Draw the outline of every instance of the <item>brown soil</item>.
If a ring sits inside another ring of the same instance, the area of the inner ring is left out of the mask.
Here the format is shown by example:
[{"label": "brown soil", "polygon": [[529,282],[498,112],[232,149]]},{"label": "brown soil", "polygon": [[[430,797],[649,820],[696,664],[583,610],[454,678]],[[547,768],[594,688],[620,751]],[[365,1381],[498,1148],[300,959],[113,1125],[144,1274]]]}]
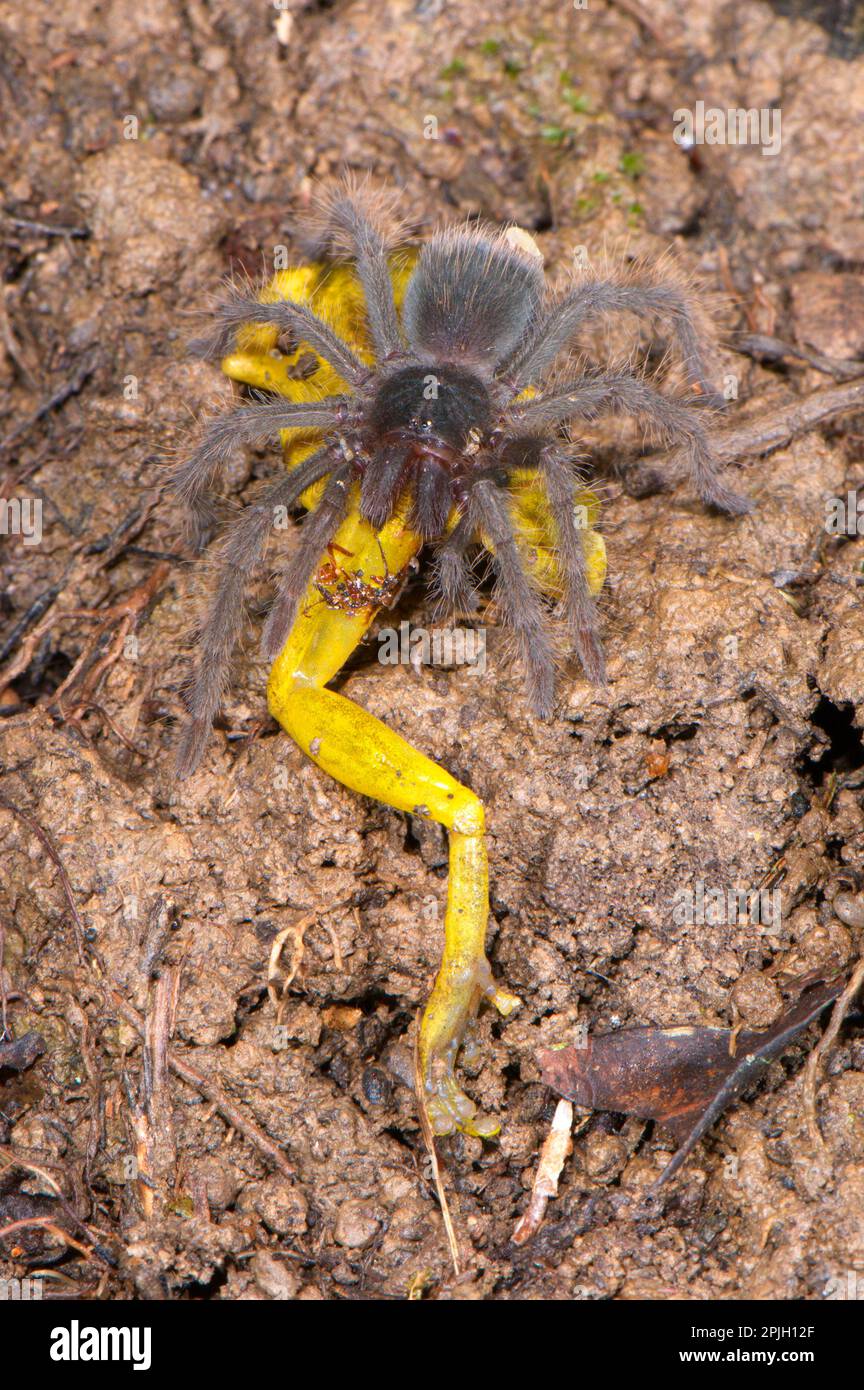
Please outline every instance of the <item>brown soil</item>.
[{"label": "brown soil", "polygon": [[[231,397],[216,368],[188,362],[183,347],[222,276],[289,248],[312,181],[350,164],[396,184],[417,227],[465,215],[516,221],[536,234],[553,280],[567,273],[574,250],[661,253],[674,241],[683,265],[730,298],[730,333],[718,367],[739,379],[732,423],[781,407],[831,381],[802,359],[760,364],[734,349],[742,333],[768,334],[834,359],[864,357],[861,161],[864,83],[859,6],[807,6],[653,0],[640,23],[637,4],[512,0],[506,6],[387,0],[286,7],[184,0],[58,0],[50,7],[0,3],[0,76],[5,130],[0,321],[0,496],[43,500],[42,544],[9,537],[3,555],[0,793],[31,821],[0,808],[0,935],[9,1033],[39,1032],[47,1050],[26,1072],[0,1074],[0,1195],[0,1226],[49,1214],[86,1252],[33,1224],[0,1239],[0,1276],[47,1268],[82,1296],[256,1299],[341,1297],[815,1299],[864,1264],[864,1035],[846,1024],[818,1081],[819,1146],[808,1126],[802,1073],[812,1028],[701,1144],[649,1220],[636,1199],[670,1157],[667,1132],[620,1116],[596,1116],[578,1140],[541,1234],[521,1249],[510,1244],[554,1106],[533,1054],[576,1026],[766,1023],[765,973],[803,973],[858,957],[864,924],[864,679],[863,540],[825,533],[825,499],[864,485],[859,412],[732,471],[758,506],[741,521],[708,514],[685,489],[635,499],[616,481],[603,486],[610,580],[602,606],[611,685],[600,694],[569,669],[556,719],[532,721],[490,615],[488,674],[378,665],[371,645],[354,662],[341,687],[473,787],[489,808],[493,969],[525,1002],[506,1025],[483,1013],[469,1090],[504,1121],[499,1141],[445,1140],[440,1150],[469,1274],[455,1283],[410,1091],[395,1073],[439,959],[445,877],[439,836],[327,781],[267,719],[256,642],[249,640],[202,771],[181,788],[172,781],[171,749],[198,578],[164,485],[164,458],[179,447],[194,415]],[[756,888],[775,875],[783,894],[780,933],[672,925],[674,893],[695,883]],[[782,107],[783,150],[673,144],[672,111],[705,105]],[[308,916],[294,978],[280,1031],[265,984],[274,936]],[[163,1066],[157,1037],[174,1004],[176,1057],[217,1084],[239,1117]],[[274,461],[250,452],[229,481],[237,501]],[[63,864],[84,938],[81,949],[60,872],[33,826],[43,827]],[[130,1009],[147,1017],[156,1039],[147,1075]],[[423,624],[427,599],[416,584],[396,615]],[[246,1118],[283,1151],[290,1177],[239,1122]],[[118,1260],[114,1269],[89,1250],[93,1236]]]}]

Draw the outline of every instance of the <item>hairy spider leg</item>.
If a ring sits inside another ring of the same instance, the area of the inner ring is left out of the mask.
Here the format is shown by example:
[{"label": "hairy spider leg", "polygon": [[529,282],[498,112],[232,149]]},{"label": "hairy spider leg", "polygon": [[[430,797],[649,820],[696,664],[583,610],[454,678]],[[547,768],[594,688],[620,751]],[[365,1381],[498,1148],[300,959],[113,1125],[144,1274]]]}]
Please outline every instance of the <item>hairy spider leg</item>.
[{"label": "hairy spider leg", "polygon": [[[428,817],[446,828],[449,835],[449,870],[444,949],[439,971],[421,1022],[418,1051],[426,1109],[433,1132],[442,1136],[458,1128],[470,1134],[488,1136],[498,1131],[497,1121],[477,1114],[476,1106],[458,1087],[454,1073],[457,1052],[467,1026],[484,996],[505,1016],[515,1008],[519,999],[496,986],[484,951],[489,909],[483,804],[475,795],[371,714],[341,694],[326,688],[367,632],[377,610],[369,607],[356,615],[314,604],[302,607],[285,644],[272,667],[268,684],[268,702],[271,713],[307,756],[343,786],[405,812]],[[421,549],[421,539],[396,518],[377,531],[354,510],[338,531],[333,545],[352,555],[352,570],[368,572],[375,559],[383,555],[388,574],[402,572]]]}]

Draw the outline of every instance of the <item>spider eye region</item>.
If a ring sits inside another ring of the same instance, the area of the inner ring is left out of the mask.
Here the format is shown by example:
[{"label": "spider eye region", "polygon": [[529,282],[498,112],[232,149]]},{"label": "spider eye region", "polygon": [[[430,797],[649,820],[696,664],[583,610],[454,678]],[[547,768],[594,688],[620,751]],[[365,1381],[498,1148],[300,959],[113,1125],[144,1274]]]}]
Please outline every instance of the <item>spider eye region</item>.
[{"label": "spider eye region", "polygon": [[370,408],[369,422],[373,435],[379,440],[385,440],[397,434],[404,439],[411,439],[419,443],[442,444],[460,453],[488,428],[491,420],[491,403],[489,393],[482,381],[472,373],[450,365],[418,366],[405,367],[384,380]]}]

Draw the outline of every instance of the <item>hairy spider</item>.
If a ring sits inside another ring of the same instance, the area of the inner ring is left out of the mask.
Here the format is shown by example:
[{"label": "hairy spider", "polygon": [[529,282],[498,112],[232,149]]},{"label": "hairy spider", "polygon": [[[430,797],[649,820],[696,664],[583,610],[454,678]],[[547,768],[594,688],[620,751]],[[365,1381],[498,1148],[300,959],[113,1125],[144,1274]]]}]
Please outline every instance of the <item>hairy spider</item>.
[{"label": "hairy spider", "polygon": [[[602,582],[602,563],[570,447],[560,436],[561,426],[610,414],[635,416],[684,454],[702,500],[734,514],[750,507],[722,481],[700,410],[717,399],[708,380],[706,354],[685,289],[649,273],[582,280],[550,300],[538,249],[523,231],[464,227],[436,232],[407,269],[390,254],[401,238],[391,199],[349,183],[323,200],[318,237],[330,255],[351,260],[354,270],[300,267],[261,294],[237,291],[217,307],[217,328],[198,350],[224,361],[230,375],[273,391],[212,421],[175,480],[203,535],[213,518],[212,493],[234,449],[284,432],[290,470],[241,513],[225,542],[180,741],[177,772],[190,775],[202,756],[223,687],[243,609],[244,590],[264,554],[275,510],[303,500],[310,508],[278,587],[264,630],[263,651],[274,663],[269,690],[271,711],[313,759],[345,784],[399,808],[438,819],[451,833],[451,868],[444,959],[420,1030],[420,1070],[434,1130],[458,1127],[489,1133],[452,1080],[453,1060],[465,1022],[484,993],[505,1013],[516,1002],[493,984],[483,949],[487,909],[482,807],[476,797],[371,717],[325,687],[367,629],[377,607],[392,600],[408,566],[424,545],[433,547],[435,581],[445,603],[464,609],[474,600],[471,551],[479,543],[492,555],[497,606],[514,635],[532,708],[542,718],[553,712],[556,648],[544,593],[562,600],[569,640],[591,682],[606,680],[594,593]],[[691,390],[672,398],[631,370],[585,367],[571,380],[543,390],[548,373],[588,320],[617,310],[667,322]],[[318,371],[280,372],[276,341],[293,349],[292,363],[317,361]]]}]

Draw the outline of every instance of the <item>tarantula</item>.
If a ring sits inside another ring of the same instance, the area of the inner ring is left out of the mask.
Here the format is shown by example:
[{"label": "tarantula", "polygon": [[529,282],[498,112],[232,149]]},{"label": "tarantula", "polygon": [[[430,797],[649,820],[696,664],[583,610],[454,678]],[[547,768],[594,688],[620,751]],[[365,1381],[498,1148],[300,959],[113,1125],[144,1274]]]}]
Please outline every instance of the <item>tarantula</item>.
[{"label": "tarantula", "polygon": [[[327,199],[323,219],[331,249],[350,254],[362,287],[373,367],[306,305],[285,300],[264,304],[250,292],[235,292],[217,307],[217,329],[197,350],[216,359],[230,350],[240,327],[269,323],[325,361],[345,384],[344,392],[307,402],[262,396],[209,423],[196,450],[178,470],[176,485],[204,532],[213,516],[210,495],[233,449],[291,428],[319,430],[321,447],[243,511],[226,540],[213,606],[202,630],[199,665],[188,698],[189,716],[181,738],[177,772],[186,777],[199,762],[218,705],[243,610],[244,590],[268,543],[274,507],[291,507],[309,487],[326,479],[318,503],[306,518],[266,622],[262,651],[271,659],[282,649],[323,556],[358,495],[360,513],[376,529],[406,506],[406,524],[435,549],[435,575],[445,602],[465,608],[473,596],[469,551],[479,538],[492,555],[498,605],[524,663],[528,697],[538,717],[552,713],[556,653],[547,612],[508,507],[508,489],[515,470],[533,470],[542,481],[554,526],[568,634],[589,681],[603,683],[605,664],[573,498],[579,481],[571,453],[555,427],[612,413],[638,417],[666,442],[681,447],[700,498],[725,512],[744,513],[750,504],[723,483],[699,409],[718,400],[708,380],[706,355],[685,290],[651,275],[584,279],[550,302],[538,249],[524,233],[471,226],[439,231],[423,246],[397,313],[389,256],[400,235],[390,227],[392,208],[362,189],[348,187]],[[671,398],[631,370],[584,367],[572,380],[544,391],[544,378],[590,318],[614,311],[667,320],[691,389],[691,395]]]}]

